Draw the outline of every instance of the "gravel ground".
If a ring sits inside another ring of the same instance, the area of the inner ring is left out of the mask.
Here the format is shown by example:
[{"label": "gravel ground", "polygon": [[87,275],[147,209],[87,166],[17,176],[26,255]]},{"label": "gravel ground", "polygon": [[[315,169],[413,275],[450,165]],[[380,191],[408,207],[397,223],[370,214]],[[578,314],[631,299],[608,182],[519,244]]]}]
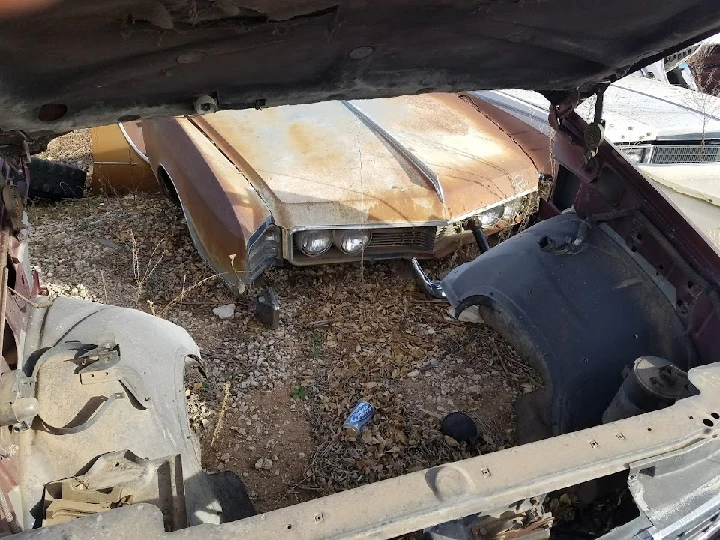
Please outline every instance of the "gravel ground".
[{"label": "gravel ground", "polygon": [[[536,389],[540,380],[498,334],[481,324],[459,322],[449,316],[446,304],[428,300],[415,286],[406,261],[271,269],[261,280],[277,290],[281,303],[281,325],[276,331],[260,325],[249,312],[250,296],[236,299],[196,254],[180,210],[163,197],[126,197],[120,198],[92,198],[31,207],[31,259],[52,295],[71,296],[140,309],[166,318],[186,328],[201,347],[203,364],[189,370],[186,379],[186,394],[192,426],[200,436],[207,470],[232,470],[242,477],[258,511],[266,511],[411,471],[515,445],[513,404],[518,394]],[[461,409],[474,418],[482,436],[473,448],[443,437],[438,428],[445,413]],[[82,167],[88,132],[71,134],[68,145],[52,144],[45,156]],[[343,421],[359,400],[367,400],[377,409],[361,438],[349,437],[342,429]],[[431,275],[440,276],[456,265],[477,255],[472,245],[446,259],[426,264]],[[235,303],[234,316],[223,321],[213,313],[214,307]]]}]

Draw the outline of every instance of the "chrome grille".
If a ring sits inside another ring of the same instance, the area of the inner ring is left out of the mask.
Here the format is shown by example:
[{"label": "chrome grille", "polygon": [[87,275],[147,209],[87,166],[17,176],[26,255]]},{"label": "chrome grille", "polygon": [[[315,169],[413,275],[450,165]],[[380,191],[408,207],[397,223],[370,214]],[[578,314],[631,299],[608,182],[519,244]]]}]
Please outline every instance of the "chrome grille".
[{"label": "chrome grille", "polygon": [[436,239],[438,240],[444,238],[448,236],[452,236],[458,233],[458,227],[455,225],[448,225],[442,226],[437,228]]},{"label": "chrome grille", "polygon": [[691,163],[697,163],[716,162],[720,161],[720,146],[699,144],[697,145],[658,145],[653,147],[650,159],[650,163],[657,164]]},{"label": "chrome grille", "polygon": [[246,270],[242,280],[247,283],[252,283],[264,270],[280,261],[281,257],[281,235],[279,229],[275,226],[270,226],[257,240],[253,242],[249,248],[246,264]]},{"label": "chrome grille", "polygon": [[423,227],[394,228],[378,230],[372,230],[368,248],[408,248],[432,251],[434,248],[435,239],[437,228],[435,227],[421,226]]}]

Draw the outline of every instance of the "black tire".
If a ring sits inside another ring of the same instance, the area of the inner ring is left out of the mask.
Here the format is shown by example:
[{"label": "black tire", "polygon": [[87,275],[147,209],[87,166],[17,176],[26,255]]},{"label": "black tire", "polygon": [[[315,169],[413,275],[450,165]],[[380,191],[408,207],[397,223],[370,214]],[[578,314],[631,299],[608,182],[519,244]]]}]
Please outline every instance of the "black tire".
[{"label": "black tire", "polygon": [[81,169],[42,159],[33,158],[28,165],[30,176],[30,185],[29,194],[30,198],[56,201],[69,198],[79,198],[83,197],[87,176],[86,172]]}]

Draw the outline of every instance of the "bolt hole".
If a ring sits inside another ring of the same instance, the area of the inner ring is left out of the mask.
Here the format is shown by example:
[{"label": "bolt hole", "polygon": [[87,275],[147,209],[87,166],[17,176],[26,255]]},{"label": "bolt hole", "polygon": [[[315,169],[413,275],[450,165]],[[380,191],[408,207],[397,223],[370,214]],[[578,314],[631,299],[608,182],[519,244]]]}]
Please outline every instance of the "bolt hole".
[{"label": "bolt hole", "polygon": [[320,514],[316,514],[314,517],[314,518],[316,522],[321,522],[322,520],[322,515]]},{"label": "bolt hole", "polygon": [[711,420],[707,418],[705,419],[703,419],[703,424],[707,426],[708,427],[712,427],[714,426],[714,422]]},{"label": "bolt hole", "polygon": [[647,431],[650,432],[652,431],[652,428],[651,427],[647,427]]},{"label": "bolt hole", "polygon": [[716,413],[718,412],[715,412],[711,413],[711,415],[715,420],[720,419],[720,414]]},{"label": "bolt hole", "polygon": [[681,308],[682,308],[684,304],[683,300],[679,299],[676,302],[677,306]]},{"label": "bolt hole", "polygon": [[52,122],[58,120],[67,114],[68,108],[66,104],[49,103],[41,106],[37,115],[38,120],[45,122]]},{"label": "bolt hole", "polygon": [[287,527],[288,530],[291,530],[292,528],[292,524],[288,524]]},{"label": "bolt hole", "polygon": [[660,264],[658,267],[659,270],[662,271],[664,270],[664,265]]},{"label": "bolt hole", "polygon": [[634,245],[632,245],[631,248],[631,252],[635,252],[637,251],[637,247]]},{"label": "bolt hole", "polygon": [[694,287],[694,283],[692,281],[688,281],[687,284],[688,289],[692,289]]},{"label": "bolt hole", "polygon": [[694,418],[692,415],[688,417],[688,419],[693,420]]},{"label": "bolt hole", "polygon": [[115,467],[119,467],[119,462],[116,462],[114,466]]},{"label": "bolt hole", "polygon": [[643,236],[642,233],[638,233],[636,234],[636,238],[638,241],[642,240]]}]

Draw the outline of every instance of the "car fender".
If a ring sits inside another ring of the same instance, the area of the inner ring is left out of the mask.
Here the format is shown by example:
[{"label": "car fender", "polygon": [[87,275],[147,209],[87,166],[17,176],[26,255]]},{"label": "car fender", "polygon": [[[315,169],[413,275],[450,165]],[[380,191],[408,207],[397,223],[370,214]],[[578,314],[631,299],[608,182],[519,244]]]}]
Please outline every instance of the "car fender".
[{"label": "car fender", "polygon": [[[143,130],[148,158],[160,181],[166,186],[171,196],[175,195],[182,206],[196,246],[207,262],[229,285],[234,286],[241,282],[248,283],[254,279],[257,269],[255,265],[251,268],[247,266],[249,251],[253,241],[272,224],[272,217],[268,207],[251,184],[204,134],[185,118],[151,120],[143,123]],[[280,254],[272,251],[270,259],[274,262]]]}]

